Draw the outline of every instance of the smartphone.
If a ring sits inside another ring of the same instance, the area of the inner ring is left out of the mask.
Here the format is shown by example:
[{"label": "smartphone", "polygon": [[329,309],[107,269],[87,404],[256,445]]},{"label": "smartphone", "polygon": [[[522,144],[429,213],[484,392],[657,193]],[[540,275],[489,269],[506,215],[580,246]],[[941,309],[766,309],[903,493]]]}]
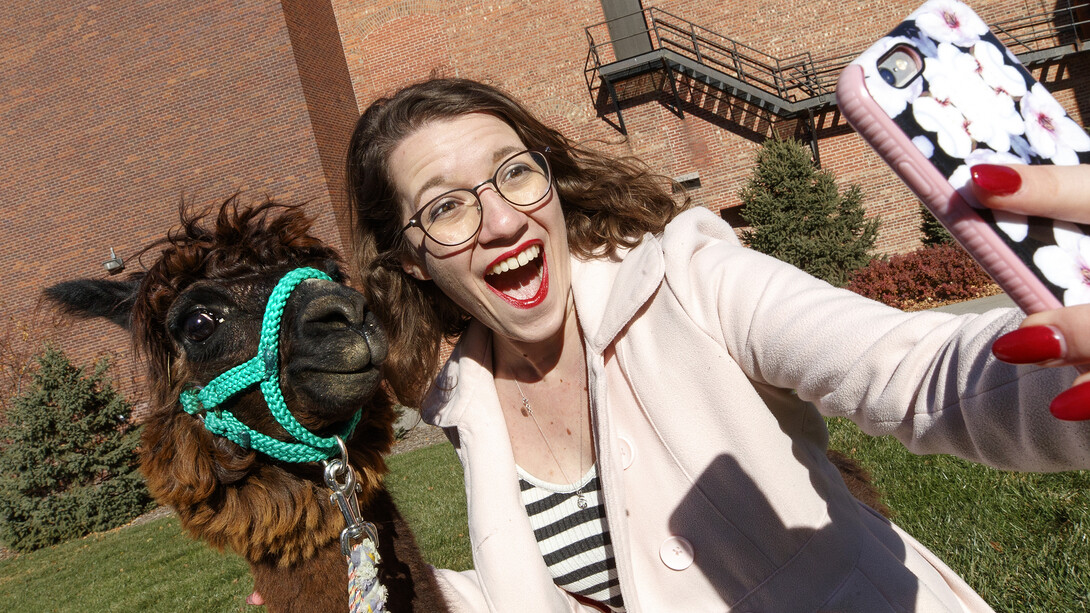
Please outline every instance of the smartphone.
[{"label": "smartphone", "polygon": [[1090,137],[991,32],[986,23],[966,5],[956,0],[930,0],[845,68],[837,83],[837,102],[845,118],[1021,309],[1029,313],[1090,302],[1085,279],[1090,260],[1083,264],[1080,248],[1090,257],[1090,228],[1080,224],[984,209],[974,198],[970,186],[970,168],[979,163],[1016,164],[1076,164],[1090,162]]}]

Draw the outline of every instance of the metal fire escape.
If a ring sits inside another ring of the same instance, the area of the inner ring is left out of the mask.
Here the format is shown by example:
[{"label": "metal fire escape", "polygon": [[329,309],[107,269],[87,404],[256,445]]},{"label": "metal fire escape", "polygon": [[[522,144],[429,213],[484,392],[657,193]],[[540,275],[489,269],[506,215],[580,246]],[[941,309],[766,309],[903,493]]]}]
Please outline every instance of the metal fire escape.
[{"label": "metal fire escape", "polygon": [[[807,122],[816,159],[815,113],[835,107],[835,84],[840,71],[857,53],[819,59],[806,52],[779,59],[655,7],[585,28],[589,49],[584,72],[589,93],[604,118],[610,105],[616,116],[616,128],[627,135],[622,108],[640,103],[651,92],[666,94],[667,106],[681,118],[684,108],[678,87],[694,88],[752,112],[765,113],[781,119],[801,119]],[[1068,4],[1053,11],[993,23],[993,33],[1028,66],[1050,62],[1090,49],[1090,3]]]}]

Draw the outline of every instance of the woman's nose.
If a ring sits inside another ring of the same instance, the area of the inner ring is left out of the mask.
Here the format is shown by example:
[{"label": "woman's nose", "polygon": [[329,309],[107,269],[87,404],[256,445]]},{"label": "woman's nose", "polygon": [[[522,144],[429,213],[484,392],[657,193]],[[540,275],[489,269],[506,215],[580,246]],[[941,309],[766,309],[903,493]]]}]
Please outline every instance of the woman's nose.
[{"label": "woman's nose", "polygon": [[521,233],[527,222],[527,216],[515,206],[502,197],[494,187],[489,184],[478,189],[478,197],[482,206],[483,221],[478,241],[485,243],[492,241],[508,239]]}]

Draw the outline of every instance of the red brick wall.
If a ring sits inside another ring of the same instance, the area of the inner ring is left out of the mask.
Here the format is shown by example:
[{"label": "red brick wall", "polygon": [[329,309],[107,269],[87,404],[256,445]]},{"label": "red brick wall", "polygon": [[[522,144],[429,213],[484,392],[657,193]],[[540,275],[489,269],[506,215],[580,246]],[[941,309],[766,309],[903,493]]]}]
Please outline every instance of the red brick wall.
[{"label": "red brick wall", "polygon": [[[599,116],[588,93],[583,73],[588,49],[584,29],[605,19],[598,0],[540,0],[536,2],[439,2],[435,0],[375,0],[366,3],[333,0],[357,99],[361,109],[377,96],[434,73],[480,79],[500,85],[528,104],[535,112],[575,139],[605,139],[613,152],[635,154],[669,177],[698,171],[702,186],[691,192],[695,202],[714,210],[739,205],[737,194],[752,170],[754,150],[774,129],[794,133],[794,125],[776,125],[761,116],[722,104],[707,96],[683,94],[688,105],[680,118],[666,108],[664,96],[622,110],[629,136],[626,141],[606,121],[617,121],[611,107],[606,106],[605,120]],[[858,53],[889,30],[922,2],[918,0],[864,0],[857,2],[783,0],[776,2],[723,2],[719,0],[674,0],[646,3],[778,57],[809,51],[816,59]],[[868,214],[881,216],[883,224],[876,250],[887,254],[917,248],[921,217],[916,199],[833,111],[818,118],[822,165],[836,174],[841,184],[858,183],[863,187]],[[1058,95],[1078,119],[1081,110],[1070,92],[1080,92],[1082,104],[1089,104],[1086,78],[1074,79],[1087,60],[1079,58],[1050,71],[1065,76],[1045,80]],[[1055,8],[1051,0],[980,0],[972,3],[985,20],[998,21]]]},{"label": "red brick wall", "polygon": [[[342,246],[350,243],[350,226],[344,182],[345,157],[351,132],[359,115],[333,9],[329,1],[301,0],[281,0],[300,86],[305,100],[313,138],[325,183],[325,203],[330,204],[333,215],[323,216],[318,223],[321,236],[340,236]],[[351,265],[352,259],[346,255],[345,263]]]},{"label": "red brick wall", "polygon": [[[5,194],[0,218],[3,240],[0,262],[5,317],[27,321],[42,287],[68,278],[106,276],[101,264],[112,248],[126,257],[176,223],[178,201],[183,198],[207,205],[238,190],[293,202],[310,201],[310,212],[319,217],[319,233],[339,247],[340,233],[329,202],[339,194],[343,150],[356,110],[332,10],[314,11],[321,3],[307,2],[307,10],[258,0],[217,3],[105,0],[89,5],[53,0],[6,4],[0,10],[3,49],[0,55],[0,109],[4,127],[0,134],[0,193]],[[103,323],[80,323],[53,334],[60,346],[79,362],[107,352],[120,357],[117,372],[129,389],[140,371],[132,366],[126,336]],[[0,321],[0,336],[12,332],[13,320]],[[128,272],[141,269],[137,260],[128,260]]]}]

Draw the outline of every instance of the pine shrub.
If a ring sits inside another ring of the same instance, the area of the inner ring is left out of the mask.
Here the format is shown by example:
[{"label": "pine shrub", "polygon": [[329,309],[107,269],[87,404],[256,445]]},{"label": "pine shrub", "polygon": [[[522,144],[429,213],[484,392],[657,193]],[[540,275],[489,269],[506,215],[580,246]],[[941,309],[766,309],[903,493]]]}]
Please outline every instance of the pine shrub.
[{"label": "pine shrub", "polygon": [[12,549],[25,552],[122,525],[152,507],[151,500],[137,467],[138,429],[130,424],[131,407],[106,376],[107,361],[100,361],[89,375],[73,365],[61,351],[49,347],[37,358],[39,367],[27,391],[14,399],[7,426],[0,430],[0,539]]},{"label": "pine shrub", "polygon": [[832,173],[817,169],[811,160],[809,150],[796,140],[769,139],[758,151],[754,173],[740,193],[743,205],[741,216],[753,228],[742,232],[742,239],[752,248],[787,262],[837,286],[847,285],[854,271],[866,265],[872,258],[870,252],[876,241],[879,219],[864,219],[861,188],[853,184],[841,193]]},{"label": "pine shrub", "polygon": [[918,310],[995,294],[1000,291],[997,285],[962,248],[955,243],[925,247],[910,253],[893,256],[887,260],[876,259],[855,274],[848,288],[862,295],[894,307],[906,310]]},{"label": "pine shrub", "polygon": [[926,246],[932,246],[942,244],[952,244],[955,242],[953,237],[949,232],[926,207],[920,205],[922,217],[921,228],[923,235],[921,241]]}]

